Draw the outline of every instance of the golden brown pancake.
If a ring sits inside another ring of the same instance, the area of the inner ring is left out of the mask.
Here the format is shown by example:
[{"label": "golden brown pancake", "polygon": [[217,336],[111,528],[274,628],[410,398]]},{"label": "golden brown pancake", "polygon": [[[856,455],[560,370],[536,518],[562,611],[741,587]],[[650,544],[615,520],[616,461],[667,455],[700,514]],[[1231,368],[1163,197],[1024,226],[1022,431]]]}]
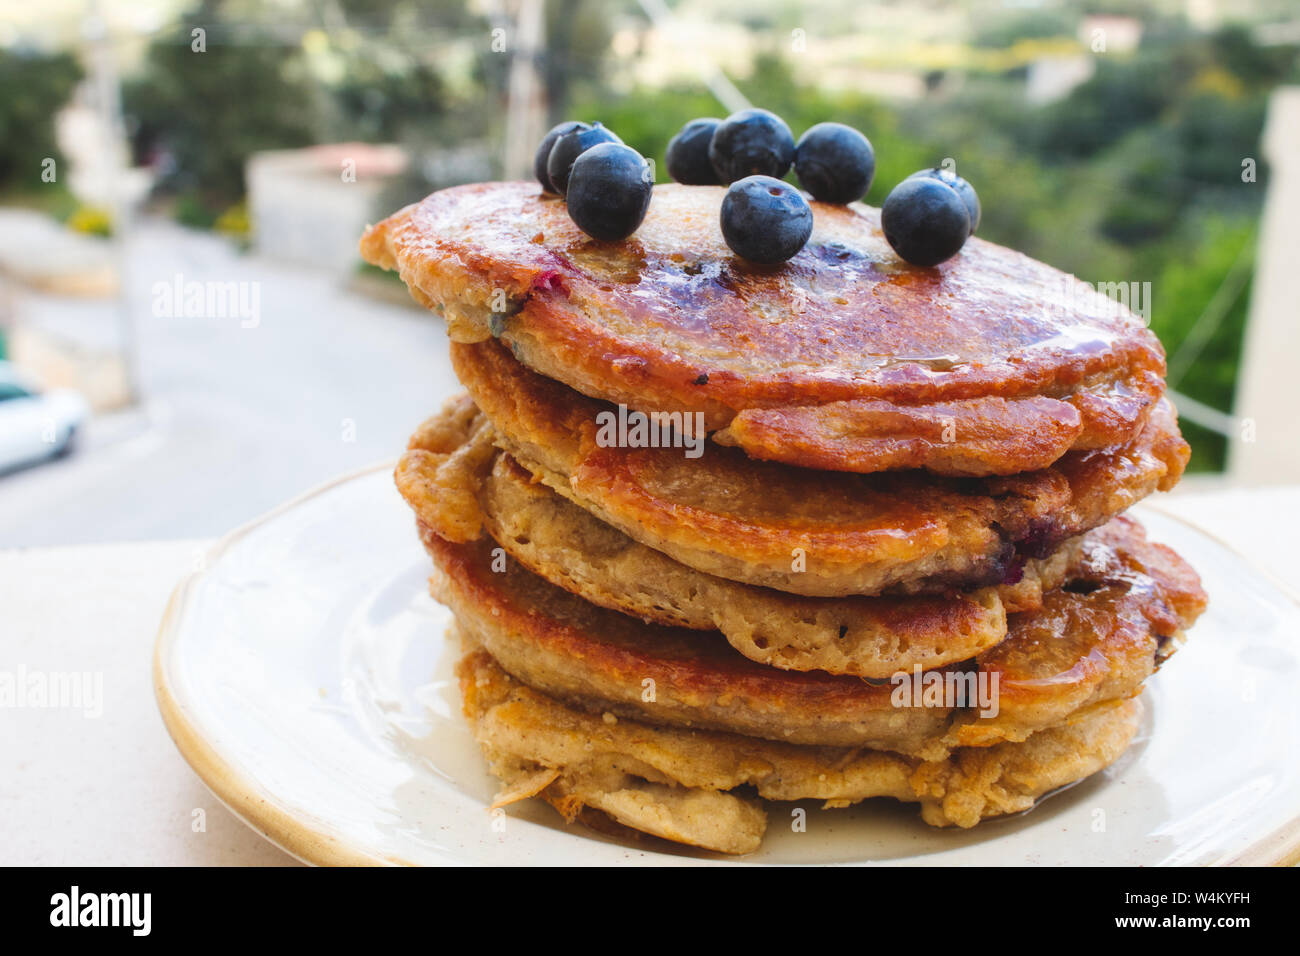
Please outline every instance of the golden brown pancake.
[{"label": "golden brown pancake", "polygon": [[800,743],[889,748],[906,752],[941,751],[932,745],[949,726],[949,710],[942,708],[894,708],[889,684],[815,672],[784,671],[752,662],[733,650],[719,634],[652,625],[596,606],[545,582],[513,561],[504,561],[504,572],[494,572],[491,540],[455,545],[421,527],[422,539],[438,569],[431,581],[434,596],[453,610],[462,632],[489,651],[509,673],[536,689],[586,706],[660,724],[703,727]]},{"label": "golden brown pancake", "polygon": [[1178,432],[1172,407],[1162,398],[1134,444],[1113,450],[1071,452],[1050,468],[1011,477],[952,479],[920,472],[865,475],[821,472],[752,459],[738,449],[706,444],[701,458],[687,459],[682,448],[600,447],[596,417],[612,407],[529,371],[496,342],[451,346],[455,372],[498,432],[496,442],[543,483],[637,541],[699,571],[737,581],[808,596],[831,597],[888,593],[927,593],[1002,583],[1029,558],[1049,555],[1067,539],[1104,523],[1154,490],[1171,488],[1181,475],[1190,451]]},{"label": "golden brown pancake", "polygon": [[1115,760],[1134,737],[1142,709],[1136,699],[1091,708],[1069,723],[1036,733],[1025,742],[957,751],[945,758],[929,761],[855,748],[806,747],[718,732],[660,727],[570,707],[511,678],[486,651],[470,647],[458,667],[465,709],[492,768],[505,786],[492,805],[498,808],[535,795],[547,800],[570,822],[589,807],[633,830],[718,852],[738,854],[758,850],[767,821],[759,799],[730,791],[743,787],[768,800],[823,800],[826,807],[844,807],[876,796],[920,803],[922,819],[931,825],[970,827],[984,819],[1026,810],[1045,794],[1097,772]]},{"label": "golden brown pancake", "polygon": [[973,591],[930,596],[809,598],[744,584],[696,571],[634,540],[547,488],[491,443],[492,431],[466,395],[452,399],[417,430],[395,472],[397,487],[425,525],[451,541],[477,540],[484,530],[514,558],[546,580],[596,604],[657,624],[723,632],[730,644],[751,660],[790,670],[817,670],[879,678],[917,666],[928,669],[966,660],[996,645],[1006,635],[1006,614],[1041,607],[1043,590],[1060,586],[1084,539],[1077,536],[1048,558],[1027,560],[1018,581]]},{"label": "golden brown pancake", "polygon": [[[440,572],[431,581],[435,597],[452,609],[462,633],[485,648],[511,674],[533,688],[581,706],[662,725],[708,728],[800,744],[867,747],[937,758],[957,744],[987,746],[1002,740],[1019,740],[1093,706],[1131,696],[1176,645],[1205,602],[1195,574],[1169,550],[1147,542],[1138,523],[1123,517],[1090,538],[1065,587],[1049,593],[1041,610],[1012,616],[1006,640],[976,659],[976,668],[954,667],[879,682],[821,672],[784,671],[752,662],[731,648],[720,634],[653,625],[595,606],[551,584],[495,551],[490,539],[453,544],[421,525],[421,538]],[[940,679],[938,697],[928,693]]]},{"label": "golden brown pancake", "polygon": [[606,244],[586,237],[568,218],[563,204],[529,183],[484,183],[439,191],[368,229],[360,245],[367,262],[398,271],[417,301],[444,314],[453,340],[474,343],[496,335],[529,367],[587,394],[645,411],[701,411],[710,428],[752,455],[810,467],[860,472],[920,468],[951,475],[1005,475],[1044,468],[1070,450],[1107,448],[1134,441],[1163,390],[1164,351],[1134,315],[1075,279],[1011,250],[972,237],[958,255],[936,268],[915,268],[898,259],[882,237],[877,209],[813,203],[814,233],[800,254],[777,268],[752,266],[730,255],[718,227],[722,187],[658,185],[642,227],[627,241]]},{"label": "golden brown pancake", "polygon": [[1207,598],[1196,572],[1168,547],[1148,541],[1139,522],[1123,515],[1085,536],[1081,550],[1068,569],[1064,586],[1046,593],[1039,609],[1010,616],[1007,640],[976,658],[978,673],[998,677],[999,714],[987,719],[968,710],[956,717],[944,741],[952,747],[982,746],[1006,740],[1017,741],[1093,705],[1131,695],[1182,644],[1184,633],[1205,609]]}]

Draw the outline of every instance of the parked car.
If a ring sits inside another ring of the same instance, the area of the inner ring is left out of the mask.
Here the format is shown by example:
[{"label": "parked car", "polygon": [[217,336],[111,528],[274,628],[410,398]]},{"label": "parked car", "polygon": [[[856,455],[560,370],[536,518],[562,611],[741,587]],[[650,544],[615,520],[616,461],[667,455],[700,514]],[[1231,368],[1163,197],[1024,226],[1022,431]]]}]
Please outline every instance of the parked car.
[{"label": "parked car", "polygon": [[0,361],[0,474],[67,454],[73,448],[76,436],[89,415],[89,407],[84,397],[75,390],[63,388],[42,391],[10,362]]}]

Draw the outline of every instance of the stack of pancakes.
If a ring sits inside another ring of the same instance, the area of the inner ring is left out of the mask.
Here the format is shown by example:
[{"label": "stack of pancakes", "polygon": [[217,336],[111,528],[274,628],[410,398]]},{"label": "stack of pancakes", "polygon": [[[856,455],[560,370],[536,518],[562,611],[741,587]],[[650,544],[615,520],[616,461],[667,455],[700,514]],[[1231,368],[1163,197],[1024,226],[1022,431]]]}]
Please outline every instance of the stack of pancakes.
[{"label": "stack of pancakes", "polygon": [[369,229],[360,246],[368,262],[398,271],[416,299],[447,319],[454,367],[466,391],[417,429],[395,475],[436,569],[431,589],[454,613],[465,650],[460,669],[466,712],[502,789],[496,806],[538,795],[563,813],[731,854],[755,850],[767,825],[762,801],[818,800],[836,808],[881,795],[918,803],[926,823],[962,826],[1029,808],[1041,796],[1110,765],[1136,735],[1142,684],[1175,649],[1206,601],[1195,572],[1121,513],[1142,497],[1177,483],[1189,455],[1164,392],[1162,347],[1134,316],[1081,283],[1008,249],[973,238],[953,260],[928,270],[902,264],[885,243],[875,209],[814,204],[814,234],[802,252],[780,267],[755,268],[729,254],[717,227],[723,188],[658,185],[643,227],[623,243],[593,242],[534,184],[492,182],[440,191]]}]

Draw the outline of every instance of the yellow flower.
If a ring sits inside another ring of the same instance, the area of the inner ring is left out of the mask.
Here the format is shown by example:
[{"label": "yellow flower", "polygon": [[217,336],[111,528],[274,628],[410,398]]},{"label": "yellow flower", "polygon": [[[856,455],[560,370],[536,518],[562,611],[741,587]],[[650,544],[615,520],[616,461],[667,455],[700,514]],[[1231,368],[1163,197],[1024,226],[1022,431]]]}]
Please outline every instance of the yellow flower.
[{"label": "yellow flower", "polygon": [[112,223],[110,213],[103,208],[83,205],[78,207],[66,222],[67,227],[77,232],[107,237],[112,233]]},{"label": "yellow flower", "polygon": [[247,206],[243,201],[226,209],[217,219],[214,224],[214,228],[219,232],[237,238],[248,238],[251,226]]}]

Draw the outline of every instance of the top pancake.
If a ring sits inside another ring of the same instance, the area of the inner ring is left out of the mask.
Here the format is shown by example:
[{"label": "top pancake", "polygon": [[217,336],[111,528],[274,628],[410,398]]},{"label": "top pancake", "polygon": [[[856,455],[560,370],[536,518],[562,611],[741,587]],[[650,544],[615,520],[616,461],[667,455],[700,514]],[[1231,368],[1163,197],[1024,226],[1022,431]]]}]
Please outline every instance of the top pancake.
[{"label": "top pancake", "polygon": [[613,243],[590,240],[570,221],[563,204],[529,183],[484,183],[441,190],[367,230],[360,251],[373,264],[397,269],[418,301],[443,313],[454,341],[477,342],[496,334],[526,366],[587,394],[646,411],[701,411],[718,439],[757,457],[822,469],[863,472],[915,468],[956,475],[1006,475],[1045,467],[1070,450],[1111,447],[1136,437],[1163,390],[1163,353],[1157,340],[1133,315],[1075,279],[1013,251],[972,237],[957,256],[935,268],[915,268],[898,259],[883,238],[876,209],[812,203],[815,223],[811,240],[792,260],[778,267],[757,267],[731,255],[718,225],[722,187],[657,185],[645,222],[630,239]]}]

